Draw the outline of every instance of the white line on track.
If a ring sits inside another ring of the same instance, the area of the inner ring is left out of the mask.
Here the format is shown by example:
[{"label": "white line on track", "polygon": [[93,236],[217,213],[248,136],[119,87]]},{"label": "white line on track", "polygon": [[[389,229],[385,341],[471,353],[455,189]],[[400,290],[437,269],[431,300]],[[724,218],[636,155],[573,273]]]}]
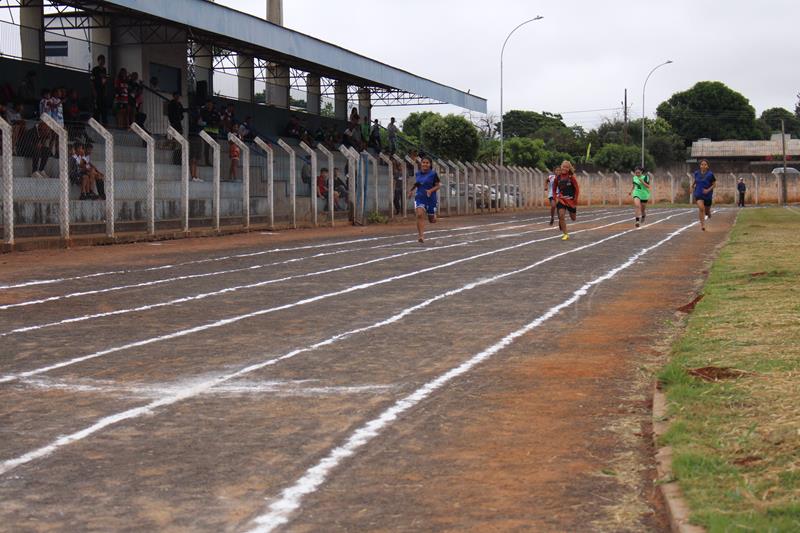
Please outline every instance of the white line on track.
[{"label": "white line on track", "polygon": [[[50,455],[60,448],[83,439],[105,428],[125,421],[152,414],[161,407],[168,406],[204,393],[217,386],[294,357],[302,353],[313,351],[351,337],[398,322],[413,313],[429,306],[436,302],[475,288],[492,283],[504,278],[528,271],[563,256],[594,247],[638,230],[630,229],[594,242],[554,254],[522,268],[479,280],[439,294],[420,303],[406,308],[388,318],[375,323],[335,335],[311,345],[294,349],[280,356],[253,364],[231,373],[195,383],[166,397],[154,401],[146,405],[134,408],[105,417],[85,428],[72,434],[61,436],[51,443],[13,459],[0,463],[0,476],[17,467],[27,463]],[[678,216],[693,212],[693,209],[681,212],[651,223],[652,226]]]},{"label": "white line on track", "polygon": [[[225,275],[242,272],[259,270],[265,268],[299,262],[306,260],[352,252],[358,252],[379,249],[408,244],[417,244],[417,239],[399,242],[359,248],[352,248],[330,252],[322,252],[308,256],[303,256],[270,263],[265,263],[238,268],[195,274],[190,274],[154,280],[132,284],[114,286],[106,288],[87,290],[14,303],[0,305],[0,310],[4,310],[52,302],[61,300],[94,295],[130,289],[140,288],[193,279]],[[502,231],[529,226],[534,223],[528,223],[511,227],[454,234],[437,237],[439,239],[462,237],[484,233]],[[608,218],[619,214],[613,214],[593,220]]]},{"label": "white line on track", "polygon": [[[552,231],[551,227],[517,233],[465,241],[449,245],[417,249],[357,263],[306,273],[270,279],[243,285],[233,286],[211,292],[201,293],[137,307],[84,315],[47,323],[21,327],[0,333],[0,338],[12,335],[101,318],[151,310],[164,307],[181,304],[239,291],[256,288],[302,278],[317,276],[360,267],[412,254],[439,251],[502,238],[510,238],[538,232]],[[615,217],[619,215],[608,215],[603,217],[577,223],[582,224]],[[621,220],[595,229],[599,229],[625,222],[627,220]],[[51,298],[31,303],[38,303],[59,299],[60,297]],[[84,295],[89,293],[75,293],[79,295]]]},{"label": "white line on track", "polygon": [[655,244],[640,250],[623,263],[588,282],[573,292],[571,296],[524,326],[508,334],[496,343],[423,385],[412,393],[399,400],[375,418],[369,421],[353,432],[345,442],[332,450],[293,484],[282,491],[279,497],[270,504],[266,513],[254,519],[254,526],[249,531],[253,533],[264,533],[286,524],[294,513],[299,510],[304,497],[315,492],[326,480],[330,472],[344,460],[352,456],[394,422],[405,412],[411,409],[451,381],[468,372],[510,345],[517,339],[538,327],[567,307],[580,300],[592,287],[612,278],[632,265],[644,255],[666,243],[698,222],[694,222],[680,228]]},{"label": "white line on track", "polygon": [[[276,248],[258,251],[189,261],[137,269],[128,269],[100,272],[70,277],[32,280],[4,285],[0,285],[0,290],[5,290],[38,285],[54,284],[69,281],[81,280],[113,275],[121,275],[142,272],[150,272],[171,269],[185,266],[258,256],[268,254],[322,248],[380,240],[409,237],[417,234],[408,233],[397,235],[381,236],[338,241],[284,248]],[[528,219],[512,219],[486,224],[476,224],[438,230],[431,230],[427,234],[458,231],[518,222],[525,220],[535,220],[542,219],[546,217],[535,217]],[[593,214],[600,211],[592,211]]]}]

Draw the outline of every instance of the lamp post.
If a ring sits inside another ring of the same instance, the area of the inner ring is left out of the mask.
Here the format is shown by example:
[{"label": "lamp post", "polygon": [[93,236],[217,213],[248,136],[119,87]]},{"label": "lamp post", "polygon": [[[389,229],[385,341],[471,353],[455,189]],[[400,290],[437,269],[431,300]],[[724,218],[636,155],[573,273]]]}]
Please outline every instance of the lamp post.
[{"label": "lamp post", "polygon": [[511,31],[506,38],[501,49],[500,64],[500,138],[500,166],[504,166],[504,156],[503,152],[504,140],[503,117],[503,56],[506,45],[509,39],[514,32],[521,27],[531,22],[543,19],[543,16],[537,16],[533,18],[522,22]]},{"label": "lamp post", "polygon": [[644,168],[645,158],[644,154],[645,144],[645,92],[647,83],[651,75],[659,68],[668,64],[672,63],[671,59],[667,61],[654,67],[647,76],[643,86],[643,91],[642,106],[643,110],[642,115],[642,127],[641,150],[641,162],[642,168]]}]

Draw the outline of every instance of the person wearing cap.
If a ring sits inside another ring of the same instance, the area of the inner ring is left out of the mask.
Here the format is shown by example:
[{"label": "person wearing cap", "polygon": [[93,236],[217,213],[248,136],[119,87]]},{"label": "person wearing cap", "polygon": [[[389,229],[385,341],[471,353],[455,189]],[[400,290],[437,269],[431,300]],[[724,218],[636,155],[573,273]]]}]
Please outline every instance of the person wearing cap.
[{"label": "person wearing cap", "polygon": [[644,224],[646,213],[646,206],[650,198],[651,193],[650,178],[648,174],[638,165],[634,170],[632,181],[632,188],[630,193],[633,198],[635,209],[635,227],[640,227],[640,223]]},{"label": "person wearing cap", "polygon": [[740,176],[737,183],[738,199],[738,204],[737,202],[738,207],[744,207],[745,205],[746,184],[744,183],[744,179]]}]

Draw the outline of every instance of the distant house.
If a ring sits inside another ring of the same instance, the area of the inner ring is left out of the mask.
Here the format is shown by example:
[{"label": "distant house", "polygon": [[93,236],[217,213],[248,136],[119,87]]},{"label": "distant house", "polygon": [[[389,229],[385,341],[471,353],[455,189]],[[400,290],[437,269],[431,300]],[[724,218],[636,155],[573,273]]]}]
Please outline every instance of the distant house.
[{"label": "distant house", "polygon": [[[702,159],[707,159],[711,167],[717,171],[736,172],[769,172],[778,162],[782,162],[782,150],[781,133],[771,135],[770,140],[739,140],[713,141],[709,139],[701,139],[692,143],[691,152],[692,162]],[[793,139],[787,133],[786,138],[786,152],[788,165],[796,168],[800,167],[800,139]]]}]

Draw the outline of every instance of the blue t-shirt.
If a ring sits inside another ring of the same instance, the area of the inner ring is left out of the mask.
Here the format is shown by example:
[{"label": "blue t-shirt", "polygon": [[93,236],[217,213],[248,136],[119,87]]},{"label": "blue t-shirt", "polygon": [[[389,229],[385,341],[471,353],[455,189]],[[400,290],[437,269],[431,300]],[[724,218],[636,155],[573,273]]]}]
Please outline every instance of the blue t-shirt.
[{"label": "blue t-shirt", "polygon": [[701,199],[712,199],[713,193],[713,189],[707,193],[703,193],[703,189],[709,189],[716,181],[714,174],[710,170],[702,174],[699,170],[695,170],[694,173],[695,186],[694,191],[694,197]]},{"label": "blue t-shirt", "polygon": [[426,174],[420,171],[416,172],[415,177],[416,188],[415,199],[418,202],[430,202],[435,204],[437,201],[437,192],[433,192],[428,198],[427,191],[433,188],[440,181],[437,173],[433,170],[429,170]]}]

